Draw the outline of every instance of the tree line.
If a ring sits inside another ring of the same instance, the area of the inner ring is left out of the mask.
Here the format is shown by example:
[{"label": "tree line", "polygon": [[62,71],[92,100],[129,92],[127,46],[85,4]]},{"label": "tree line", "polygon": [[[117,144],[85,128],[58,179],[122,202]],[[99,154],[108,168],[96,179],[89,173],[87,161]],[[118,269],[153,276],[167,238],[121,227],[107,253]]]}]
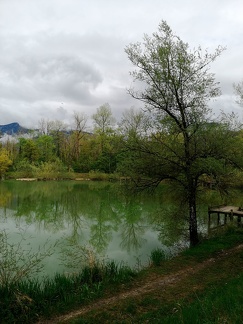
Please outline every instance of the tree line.
[{"label": "tree line", "polygon": [[142,132],[143,124],[145,120],[143,113],[132,108],[124,112],[120,122],[117,124],[109,104],[105,103],[98,108],[96,112],[92,117],[94,127],[92,131],[88,131],[87,125],[88,121],[87,115],[75,112],[73,115],[73,122],[74,126],[71,130],[61,121],[56,120],[52,121],[43,119],[39,121],[39,128],[30,132],[27,136],[23,136],[9,137],[1,143],[0,156],[0,173],[2,176],[8,171],[16,172],[20,171],[28,173],[31,168],[37,168],[44,165],[55,166],[63,170],[79,173],[86,173],[93,171],[108,173],[120,172],[122,174],[126,174],[122,169],[123,162],[127,156],[128,152],[125,143],[131,136],[140,136]]}]

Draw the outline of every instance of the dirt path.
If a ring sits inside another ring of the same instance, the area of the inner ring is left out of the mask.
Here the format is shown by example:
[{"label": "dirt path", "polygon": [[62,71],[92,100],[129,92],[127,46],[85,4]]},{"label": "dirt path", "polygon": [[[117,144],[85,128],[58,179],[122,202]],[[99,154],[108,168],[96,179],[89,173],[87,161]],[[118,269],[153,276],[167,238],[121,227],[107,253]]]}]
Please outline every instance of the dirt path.
[{"label": "dirt path", "polygon": [[71,320],[88,312],[92,310],[98,310],[117,303],[128,298],[132,297],[136,297],[158,290],[165,290],[167,287],[175,285],[179,282],[187,277],[187,276],[195,274],[205,268],[221,259],[225,258],[237,251],[243,250],[243,243],[231,249],[223,251],[216,256],[218,257],[210,258],[192,267],[190,266],[178,271],[162,277],[158,276],[141,286],[113,296],[108,298],[101,299],[95,302],[90,305],[82,307],[78,310],[71,312],[67,314],[51,320],[38,322],[37,324],[46,324],[67,323]]}]

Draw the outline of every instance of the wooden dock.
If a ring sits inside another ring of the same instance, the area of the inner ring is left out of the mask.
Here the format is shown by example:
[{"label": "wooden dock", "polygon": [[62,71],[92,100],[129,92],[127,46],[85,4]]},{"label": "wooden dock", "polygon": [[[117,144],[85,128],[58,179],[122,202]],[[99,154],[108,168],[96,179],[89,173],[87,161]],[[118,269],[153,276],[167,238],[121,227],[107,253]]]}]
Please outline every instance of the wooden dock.
[{"label": "wooden dock", "polygon": [[217,218],[218,222],[219,225],[221,215],[224,215],[224,223],[225,225],[227,221],[227,217],[229,217],[231,221],[233,221],[233,217],[237,215],[237,219],[238,223],[241,223],[241,219],[243,216],[243,208],[234,206],[222,205],[220,206],[209,207],[208,210],[209,223],[210,223],[211,215],[212,214],[217,214]]}]

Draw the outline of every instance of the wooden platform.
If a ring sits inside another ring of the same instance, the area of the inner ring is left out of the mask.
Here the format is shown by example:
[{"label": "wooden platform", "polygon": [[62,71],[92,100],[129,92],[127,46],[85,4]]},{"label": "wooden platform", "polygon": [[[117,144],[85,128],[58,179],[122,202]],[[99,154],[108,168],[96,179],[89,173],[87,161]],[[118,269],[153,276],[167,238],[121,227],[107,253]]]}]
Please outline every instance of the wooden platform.
[{"label": "wooden platform", "polygon": [[209,207],[208,212],[209,216],[210,215],[214,213],[227,215],[232,216],[236,216],[243,217],[243,209],[241,207],[231,206],[226,206],[225,205],[221,206]]},{"label": "wooden platform", "polygon": [[235,215],[237,218],[238,225],[242,224],[241,223],[241,219],[243,216],[243,208],[235,206],[227,205],[220,205],[222,206],[218,206],[210,207],[208,208],[209,226],[210,227],[211,214],[217,214],[217,223],[219,226],[220,222],[220,216],[223,215],[224,215],[224,224],[228,223],[227,222],[227,218],[229,217],[232,222]]}]

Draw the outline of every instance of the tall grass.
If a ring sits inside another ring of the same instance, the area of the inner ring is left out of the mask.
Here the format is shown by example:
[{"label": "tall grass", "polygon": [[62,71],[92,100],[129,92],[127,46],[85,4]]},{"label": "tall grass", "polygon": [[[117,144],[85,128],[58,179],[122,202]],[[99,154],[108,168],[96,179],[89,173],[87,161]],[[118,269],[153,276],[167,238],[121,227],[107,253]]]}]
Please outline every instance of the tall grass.
[{"label": "tall grass", "polygon": [[135,272],[125,266],[120,266],[113,262],[105,264],[94,264],[92,267],[88,266],[84,267],[78,274],[69,274],[71,275],[57,274],[53,279],[46,278],[41,282],[29,279],[12,283],[10,285],[0,286],[0,317],[3,323],[29,323],[34,322],[41,318],[52,316],[59,314],[74,308],[79,305],[84,304],[91,300],[100,297],[103,291],[106,287],[110,287],[114,284],[127,282],[135,276]]}]

